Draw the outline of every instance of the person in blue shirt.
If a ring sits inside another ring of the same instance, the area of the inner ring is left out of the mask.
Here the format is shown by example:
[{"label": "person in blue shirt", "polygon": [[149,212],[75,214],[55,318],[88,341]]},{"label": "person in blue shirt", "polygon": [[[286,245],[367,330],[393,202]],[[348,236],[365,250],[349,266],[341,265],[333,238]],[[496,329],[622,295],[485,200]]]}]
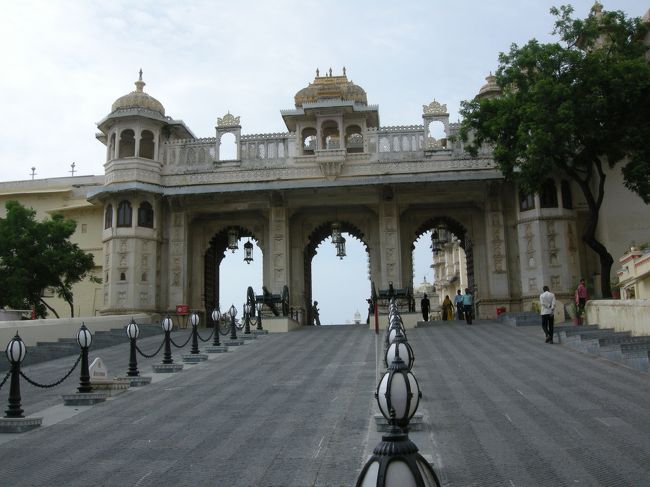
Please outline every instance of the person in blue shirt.
[{"label": "person in blue shirt", "polygon": [[461,293],[461,290],[459,289],[456,296],[455,297],[454,302],[456,309],[457,313],[457,319],[459,320],[463,320],[464,318],[463,307],[463,297]]},{"label": "person in blue shirt", "polygon": [[463,305],[465,318],[468,325],[472,325],[473,303],[473,296],[470,291],[469,288],[465,288],[465,293],[463,296]]}]

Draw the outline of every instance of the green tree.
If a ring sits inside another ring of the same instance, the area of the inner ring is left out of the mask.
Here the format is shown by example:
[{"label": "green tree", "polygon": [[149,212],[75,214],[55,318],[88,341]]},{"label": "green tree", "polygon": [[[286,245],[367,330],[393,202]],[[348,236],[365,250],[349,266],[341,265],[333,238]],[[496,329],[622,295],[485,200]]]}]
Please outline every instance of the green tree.
[{"label": "green tree", "polygon": [[94,266],[92,254],[85,252],[68,240],[76,228],[76,222],[57,213],[39,223],[35,217],[35,210],[26,208],[16,201],[7,201],[6,206],[6,218],[0,218],[0,305],[18,309],[34,308],[38,317],[46,317],[48,309],[58,317],[58,313],[41,297],[46,288],[53,288],[57,295],[68,303],[72,317],[74,313],[72,285],[88,277],[94,282],[100,281],[89,274]]},{"label": "green tree", "polygon": [[599,256],[601,269],[601,286],[605,297],[611,296],[610,275],[613,259],[605,246],[596,236],[600,209],[603,202],[607,168],[621,167],[626,187],[638,194],[646,204],[650,202],[650,71],[648,61],[647,26],[638,18],[629,18],[621,11],[604,11],[597,2],[585,20],[572,18],[573,8],[569,6],[550,9],[556,19],[553,34],[560,37],[558,42],[543,44],[533,39],[523,46],[512,45],[509,52],[500,54],[496,79],[501,91],[501,96],[462,102],[461,135],[470,153],[476,154],[482,144],[491,145],[495,162],[506,178],[515,181],[523,191],[529,194],[538,191],[549,176],[558,175],[569,178],[577,184],[588,206],[588,217],[582,239]]}]

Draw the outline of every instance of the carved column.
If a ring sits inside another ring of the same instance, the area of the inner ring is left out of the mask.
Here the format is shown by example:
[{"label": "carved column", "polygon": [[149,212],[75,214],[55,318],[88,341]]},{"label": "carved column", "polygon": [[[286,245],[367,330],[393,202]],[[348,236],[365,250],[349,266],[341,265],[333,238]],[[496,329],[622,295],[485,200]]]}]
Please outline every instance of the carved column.
[{"label": "carved column", "polygon": [[168,256],[169,254],[168,299],[167,305],[170,310],[177,304],[186,304],[187,275],[188,233],[188,216],[183,212],[172,212],[170,216]]},{"label": "carved column", "polygon": [[280,206],[274,206],[270,208],[269,219],[268,256],[265,252],[264,259],[270,258],[270,276],[265,275],[265,284],[272,293],[280,293],[285,285],[289,283],[289,237],[288,214],[287,208]]},{"label": "carved column", "polygon": [[489,297],[493,299],[496,298],[507,298],[509,295],[507,249],[505,231],[505,221],[501,199],[501,194],[502,186],[499,184],[493,184],[490,188],[488,196],[487,207],[485,214],[486,242],[488,258],[488,262],[490,267],[488,274]]},{"label": "carved column", "polygon": [[402,277],[402,268],[399,226],[399,213],[397,204],[391,199],[382,201],[379,205],[379,233],[381,260],[381,281],[379,284],[380,289],[386,289],[391,280],[395,288],[399,288],[403,287]]}]

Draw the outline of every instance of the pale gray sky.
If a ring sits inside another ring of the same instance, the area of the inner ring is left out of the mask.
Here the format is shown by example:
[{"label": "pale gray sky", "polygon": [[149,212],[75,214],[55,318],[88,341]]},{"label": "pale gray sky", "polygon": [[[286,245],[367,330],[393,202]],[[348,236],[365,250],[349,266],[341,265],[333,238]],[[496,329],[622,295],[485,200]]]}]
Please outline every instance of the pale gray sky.
[{"label": "pale gray sky", "polygon": [[[0,43],[4,46],[0,82],[0,181],[28,179],[33,165],[39,178],[67,176],[72,162],[76,162],[77,175],[102,174],[106,148],[95,139],[96,122],[109,113],[113,100],[133,90],[139,68],[144,69],[145,91],[159,100],[170,117],[183,120],[198,137],[213,137],[216,120],[228,111],[241,117],[243,134],[285,131],[279,111],[293,106],[293,95],[313,80],[316,68],[340,73],[344,65],[349,78],[366,90],[369,103],[379,105],[381,126],[421,124],[422,105],[435,99],[448,105],[452,121],[456,121],[460,101],[475,96],[488,73],[495,70],[499,52],[508,50],[512,41],[521,44],[534,37],[542,41],[550,41],[553,21],[548,8],[562,3],[548,0],[455,1],[421,0],[401,2],[379,0],[339,1],[182,1],[155,0],[94,2],[82,0],[52,1],[0,1]],[[621,9],[631,16],[642,16],[648,7],[638,0],[604,0],[605,10]],[[578,16],[587,16],[593,0],[572,1]],[[424,272],[416,268],[416,283]]]}]

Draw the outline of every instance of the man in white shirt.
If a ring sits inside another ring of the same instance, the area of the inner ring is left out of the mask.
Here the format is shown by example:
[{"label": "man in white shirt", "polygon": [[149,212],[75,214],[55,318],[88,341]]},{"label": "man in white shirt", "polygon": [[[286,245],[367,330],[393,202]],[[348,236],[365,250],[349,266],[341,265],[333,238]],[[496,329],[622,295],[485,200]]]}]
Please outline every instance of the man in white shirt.
[{"label": "man in white shirt", "polygon": [[543,292],[540,296],[540,302],[542,322],[542,327],[546,337],[546,343],[553,343],[554,313],[556,302],[555,295],[551,293],[548,286],[543,286]]}]

